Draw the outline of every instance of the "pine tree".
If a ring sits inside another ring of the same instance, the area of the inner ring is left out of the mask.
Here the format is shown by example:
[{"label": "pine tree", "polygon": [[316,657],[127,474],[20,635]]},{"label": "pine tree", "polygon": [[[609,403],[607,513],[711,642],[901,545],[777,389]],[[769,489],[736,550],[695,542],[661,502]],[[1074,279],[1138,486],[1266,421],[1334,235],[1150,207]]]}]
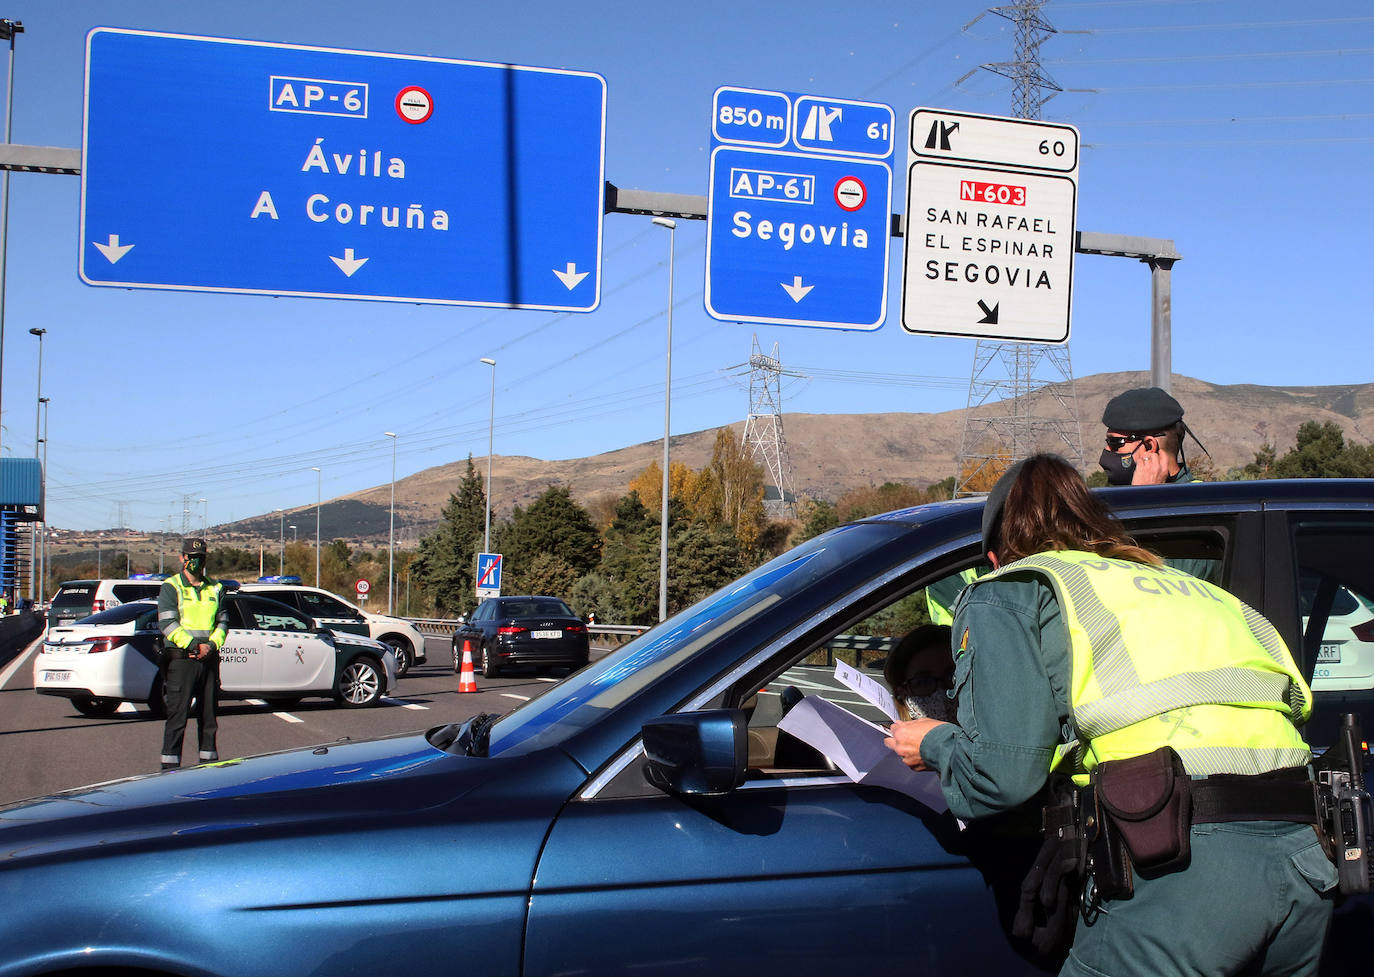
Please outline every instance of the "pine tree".
[{"label": "pine tree", "polygon": [[418,555],[411,567],[415,582],[440,615],[453,616],[470,612],[476,606],[475,583],[476,556],[484,542],[486,511],[486,496],[469,454],[466,470],[456,493],[452,493],[442,512],[440,524],[435,531],[421,540]]}]

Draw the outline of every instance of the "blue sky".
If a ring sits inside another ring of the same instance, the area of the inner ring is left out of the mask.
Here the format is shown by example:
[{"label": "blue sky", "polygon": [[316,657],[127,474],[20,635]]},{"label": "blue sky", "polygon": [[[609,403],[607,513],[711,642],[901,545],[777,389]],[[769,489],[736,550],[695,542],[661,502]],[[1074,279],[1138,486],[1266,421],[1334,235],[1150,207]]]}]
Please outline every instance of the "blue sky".
[{"label": "blue sky", "polygon": [[[588,314],[87,287],[77,279],[79,178],[15,173],[11,178],[3,389],[3,453],[33,455],[37,343],[27,329],[44,327],[43,394],[49,397],[49,523],[62,528],[179,526],[182,496],[206,500],[211,524],[314,502],[319,465],[325,499],[389,481],[394,431],[399,476],[487,451],[490,373],[480,357],[496,358],[495,453],[553,459],[592,454],[662,437],[667,238],[646,216],[605,216],[601,306]],[[1053,0],[1043,14],[1060,31],[1041,47],[1042,69],[1066,90],[1045,104],[1042,118],[1081,130],[1077,229],[1172,239],[1184,257],[1173,273],[1173,371],[1215,382],[1305,386],[1371,381],[1364,288],[1369,234],[1368,157],[1374,137],[1374,18],[1367,3],[1343,0],[1299,7],[1274,0]],[[620,187],[695,195],[707,193],[712,92],[725,85],[882,102],[894,107],[900,133],[915,106],[1010,116],[1011,82],[976,66],[1013,58],[1014,28],[976,2],[599,3],[415,1],[390,8],[358,3],[13,0],[0,14],[25,23],[16,45],[13,142],[60,147],[81,146],[85,33],[96,25],[599,72],[607,80],[606,179]],[[893,241],[886,324],[869,332],[716,322],[703,311],[705,223],[680,220],[676,236],[672,427],[679,434],[738,421],[749,411],[746,374],[753,337],[802,375],[783,386],[785,412],[946,411],[965,406],[974,341],[909,335],[899,326],[902,242]],[[1074,268],[1072,362],[1076,375],[1150,368],[1148,270],[1134,260],[1079,255]],[[904,153],[899,143],[893,210],[904,208]]]}]

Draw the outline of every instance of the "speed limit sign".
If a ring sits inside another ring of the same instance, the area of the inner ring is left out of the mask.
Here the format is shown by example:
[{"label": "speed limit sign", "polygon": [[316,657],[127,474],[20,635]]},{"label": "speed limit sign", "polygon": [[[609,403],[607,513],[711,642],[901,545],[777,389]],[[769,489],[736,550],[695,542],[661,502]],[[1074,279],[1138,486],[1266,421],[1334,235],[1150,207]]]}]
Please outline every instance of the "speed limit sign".
[{"label": "speed limit sign", "polygon": [[355,590],[359,597],[366,597],[370,590],[370,584],[368,580],[364,579],[359,579],[355,585]]}]

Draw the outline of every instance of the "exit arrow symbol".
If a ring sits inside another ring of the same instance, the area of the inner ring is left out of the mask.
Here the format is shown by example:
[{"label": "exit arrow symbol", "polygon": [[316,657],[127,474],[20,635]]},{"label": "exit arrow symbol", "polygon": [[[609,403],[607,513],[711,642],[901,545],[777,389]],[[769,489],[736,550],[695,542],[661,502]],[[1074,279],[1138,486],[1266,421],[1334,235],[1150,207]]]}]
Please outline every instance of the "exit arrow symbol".
[{"label": "exit arrow symbol", "polygon": [[779,283],[793,300],[797,304],[816,286],[810,285],[803,286],[801,276],[794,276],[793,284],[789,285],[786,283]]},{"label": "exit arrow symbol", "polygon": [[130,244],[120,246],[118,234],[111,234],[108,239],[108,243],[92,242],[97,249],[104,255],[111,264],[117,263],[125,254],[136,245]]},{"label": "exit arrow symbol", "polygon": [[565,271],[560,271],[556,269],[552,269],[553,273],[558,277],[569,291],[575,288],[589,273],[587,272],[577,272],[575,262],[568,262]]},{"label": "exit arrow symbol", "polygon": [[996,304],[990,309],[983,300],[978,300],[978,304],[985,317],[979,320],[979,324],[992,324],[994,325],[998,323],[998,315],[1000,303]]},{"label": "exit arrow symbol", "polygon": [[344,248],[344,258],[329,256],[331,261],[333,261],[346,276],[351,278],[356,271],[370,259],[366,258],[355,258],[354,248]]}]

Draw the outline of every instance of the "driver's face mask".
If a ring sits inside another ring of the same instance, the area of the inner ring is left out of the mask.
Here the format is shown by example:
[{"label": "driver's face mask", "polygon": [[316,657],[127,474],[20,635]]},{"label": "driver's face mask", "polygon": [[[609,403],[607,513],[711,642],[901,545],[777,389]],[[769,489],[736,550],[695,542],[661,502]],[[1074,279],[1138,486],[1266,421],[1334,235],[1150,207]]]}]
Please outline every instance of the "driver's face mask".
[{"label": "driver's face mask", "polygon": [[1112,485],[1127,485],[1131,484],[1135,466],[1133,454],[1122,454],[1105,448],[1099,458],[1100,467],[1107,473],[1108,483]]},{"label": "driver's face mask", "polygon": [[956,721],[956,704],[943,689],[938,689],[931,694],[922,696],[903,696],[901,701],[909,713],[912,720],[925,718],[941,721],[952,722]]}]

